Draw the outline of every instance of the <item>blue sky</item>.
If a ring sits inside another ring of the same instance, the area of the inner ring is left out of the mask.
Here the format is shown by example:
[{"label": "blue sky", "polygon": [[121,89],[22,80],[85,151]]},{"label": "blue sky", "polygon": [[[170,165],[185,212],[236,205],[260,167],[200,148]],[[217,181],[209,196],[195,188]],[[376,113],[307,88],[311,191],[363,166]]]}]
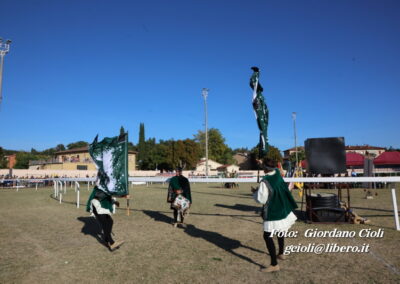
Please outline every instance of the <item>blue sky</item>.
[{"label": "blue sky", "polygon": [[294,146],[292,111],[297,113],[298,146],[308,138],[344,136],[347,145],[400,146],[399,118],[400,88],[400,2],[388,0],[332,1],[205,1],[185,0],[177,1],[31,0],[22,1],[2,0],[0,4],[0,37],[13,40],[11,49],[5,60],[3,75],[3,99],[0,111],[0,146],[7,149],[26,150],[33,148],[40,150],[80,140],[91,141],[98,133],[100,137],[117,135],[122,124],[130,134],[130,140],[136,144],[138,140],[139,123],[145,123],[146,138],[154,137],[158,140],[191,138],[200,129],[204,129],[204,106],[201,91],[205,87],[210,89],[208,98],[209,126],[220,129],[229,147],[254,147],[258,142],[258,131],[251,104],[252,91],[249,86],[250,66],[259,66],[265,99],[270,110],[269,138],[271,144],[283,150]]}]

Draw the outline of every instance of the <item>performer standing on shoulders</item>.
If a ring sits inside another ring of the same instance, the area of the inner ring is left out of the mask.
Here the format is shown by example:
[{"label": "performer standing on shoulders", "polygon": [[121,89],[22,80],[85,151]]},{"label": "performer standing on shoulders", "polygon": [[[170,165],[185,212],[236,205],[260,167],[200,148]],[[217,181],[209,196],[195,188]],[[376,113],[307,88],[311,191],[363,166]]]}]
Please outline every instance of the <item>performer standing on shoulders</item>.
[{"label": "performer standing on shoulders", "polygon": [[176,172],[176,176],[171,178],[169,184],[167,202],[171,203],[171,208],[174,213],[174,219],[173,223],[174,227],[180,226],[184,226],[184,216],[185,210],[181,207],[189,207],[192,203],[190,184],[188,179],[182,175],[182,168],[177,166]]},{"label": "performer standing on shoulders", "polygon": [[273,236],[280,232],[287,232],[289,229],[295,222],[297,218],[292,211],[298,207],[286,184],[281,176],[279,169],[276,168],[276,163],[271,160],[266,159],[264,163],[265,172],[266,174],[260,183],[258,188],[252,188],[253,196],[257,202],[263,204],[262,213],[264,233],[264,239],[271,258],[271,265],[264,272],[272,272],[281,270],[276,259],[284,260],[286,257],[284,254],[284,236],[278,236],[279,253],[277,257]]}]

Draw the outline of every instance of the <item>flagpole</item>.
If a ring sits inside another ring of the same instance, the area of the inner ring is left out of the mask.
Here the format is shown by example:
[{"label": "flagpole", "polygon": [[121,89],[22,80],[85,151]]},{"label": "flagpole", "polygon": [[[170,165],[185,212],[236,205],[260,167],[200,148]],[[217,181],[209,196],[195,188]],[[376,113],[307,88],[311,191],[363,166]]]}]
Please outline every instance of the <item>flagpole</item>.
[{"label": "flagpole", "polygon": [[297,139],[296,122],[296,114],[297,116],[296,112],[292,112],[292,116],[294,125],[294,136],[295,150],[296,158],[295,173],[298,167],[298,154],[297,143]]},{"label": "flagpole", "polygon": [[128,196],[129,194],[129,163],[128,158],[129,154],[128,143],[129,139],[128,138],[128,132],[126,132],[125,137],[125,149],[124,149],[126,154],[125,157],[125,165],[126,163],[125,171],[126,169],[125,177],[125,181],[127,188]]},{"label": "flagpole", "polygon": [[208,120],[207,105],[207,101],[208,91],[210,91],[206,88],[203,88],[202,93],[203,99],[204,97],[205,111],[205,149],[206,161],[206,165],[205,174],[207,178],[209,173],[208,170]]},{"label": "flagpole", "polygon": [[127,193],[128,193],[125,197],[127,202],[126,207],[126,212],[127,216],[130,216],[130,203],[129,198],[130,200],[129,185],[129,158],[128,160],[129,152],[128,143],[129,141],[128,132],[126,132],[125,137],[125,162],[126,166],[125,168],[126,172],[125,177],[126,177],[126,181]]},{"label": "flagpole", "polygon": [[2,38],[0,38],[0,105],[1,107],[2,97],[2,79],[3,67],[4,59],[5,55],[9,52],[11,40],[7,40],[4,44]]}]

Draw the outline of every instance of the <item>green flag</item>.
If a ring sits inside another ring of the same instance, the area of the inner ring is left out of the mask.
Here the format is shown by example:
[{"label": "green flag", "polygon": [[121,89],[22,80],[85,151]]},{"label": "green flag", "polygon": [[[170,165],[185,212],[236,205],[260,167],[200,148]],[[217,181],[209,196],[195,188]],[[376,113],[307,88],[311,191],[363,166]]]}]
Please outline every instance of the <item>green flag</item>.
[{"label": "green flag", "polygon": [[269,119],[269,112],[263,96],[262,94],[263,90],[262,86],[259,82],[259,67],[252,67],[253,73],[250,79],[250,86],[253,90],[253,97],[252,102],[259,130],[260,130],[260,145],[259,143],[260,151],[260,157],[262,152],[267,155],[268,149],[268,142],[267,131]]},{"label": "green flag", "polygon": [[121,134],[123,135],[110,138],[105,138],[100,142],[98,142],[98,134],[89,146],[89,152],[98,170],[98,175],[96,184],[97,188],[111,195],[120,196],[129,195],[128,184],[128,151],[127,147],[128,141],[128,133]]}]

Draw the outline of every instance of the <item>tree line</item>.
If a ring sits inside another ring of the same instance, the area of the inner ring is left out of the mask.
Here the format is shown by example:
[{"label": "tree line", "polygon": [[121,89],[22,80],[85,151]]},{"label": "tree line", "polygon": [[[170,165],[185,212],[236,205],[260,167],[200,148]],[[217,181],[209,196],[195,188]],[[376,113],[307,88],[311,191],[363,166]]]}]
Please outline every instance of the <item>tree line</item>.
[{"label": "tree line", "polygon": [[[182,167],[187,170],[191,170],[195,168],[200,159],[205,156],[205,132],[200,130],[190,138],[175,140],[173,139],[156,141],[156,138],[145,138],[145,127],[142,122],[139,127],[139,139],[136,145],[131,142],[128,145],[128,150],[137,152],[136,161],[139,170],[152,170],[169,171],[174,169],[178,166]],[[257,145],[251,149],[243,148],[231,149],[227,144],[220,130],[215,128],[208,129],[208,158],[222,164],[234,164],[233,155],[237,153],[244,153],[249,157],[252,168],[257,169],[258,149]],[[21,151],[7,150],[0,147],[0,168],[6,168],[6,160],[3,156],[15,154],[17,162],[14,168],[19,169],[29,168],[29,160],[46,160],[54,157],[57,152],[61,151],[74,149],[83,147],[87,147],[89,143],[85,141],[76,141],[65,146],[61,144],[43,151],[38,151],[32,147],[31,152],[25,151]],[[268,157],[276,161],[282,161],[282,157],[278,147],[270,146]],[[126,131],[121,126],[120,135]]]},{"label": "tree line", "polygon": [[31,148],[31,151],[21,151],[2,149],[4,148],[0,147],[0,168],[7,168],[7,160],[5,156],[16,154],[16,163],[14,167],[16,169],[25,169],[29,168],[29,161],[40,160],[46,160],[50,159],[54,157],[56,152],[72,149],[88,146],[90,143],[83,141],[79,141],[68,144],[66,147],[62,144],[58,144],[57,146],[41,151]]},{"label": "tree line", "polygon": [[[193,170],[201,158],[205,157],[205,148],[206,146],[205,131],[200,130],[194,135],[192,139],[188,138],[183,140],[176,140],[172,139],[166,140],[161,140],[157,143],[155,138],[145,139],[145,133],[144,124],[141,122],[139,132],[139,140],[135,150],[138,151],[137,158],[137,165],[140,170],[155,170],[166,171],[173,170],[177,165],[187,170]],[[235,164],[233,157],[235,153],[245,153],[249,157],[251,168],[257,170],[258,149],[257,145],[251,149],[245,148],[241,148],[231,149],[226,143],[221,131],[215,128],[208,129],[208,158],[222,164]],[[282,162],[282,157],[278,148],[270,145],[270,151],[266,157],[268,157],[278,162]]]}]

